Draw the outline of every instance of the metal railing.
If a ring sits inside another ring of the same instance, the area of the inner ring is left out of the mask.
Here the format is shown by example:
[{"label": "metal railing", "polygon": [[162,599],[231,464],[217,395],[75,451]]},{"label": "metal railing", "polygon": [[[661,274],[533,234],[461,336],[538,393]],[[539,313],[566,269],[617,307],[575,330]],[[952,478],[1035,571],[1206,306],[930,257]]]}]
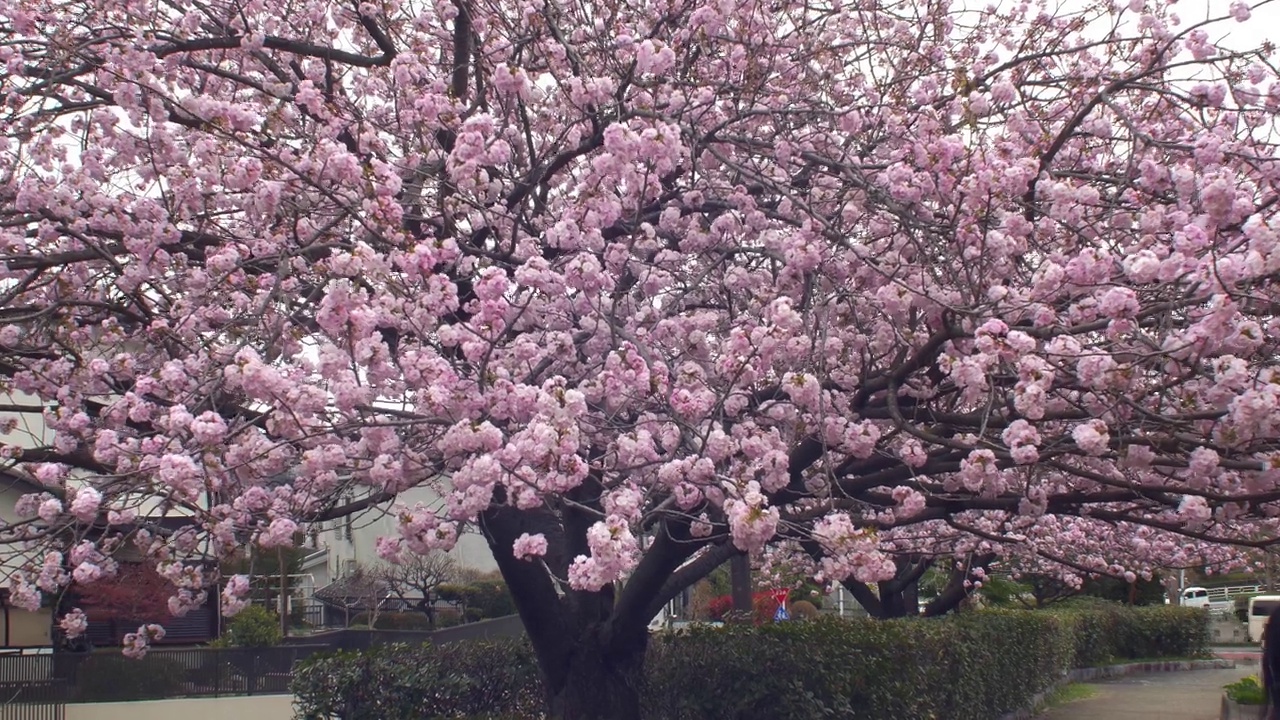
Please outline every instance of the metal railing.
[{"label": "metal railing", "polygon": [[[65,684],[57,680],[38,680],[36,681],[0,681],[0,720],[65,720]],[[23,656],[2,656],[10,659]],[[17,663],[10,663],[9,668],[15,667]]]},{"label": "metal railing", "polygon": [[131,659],[112,651],[82,654],[26,655],[0,656],[0,690],[9,692],[0,701],[16,706],[36,704],[46,698],[75,703],[129,701],[189,697],[208,697],[288,693],[294,665],[314,653],[331,649],[328,645],[290,645],[264,648],[222,648],[154,649],[141,659]]},{"label": "metal railing", "polygon": [[279,646],[259,648],[153,648],[141,659],[129,659],[113,648],[90,653],[60,653],[0,655],[0,720],[62,720],[62,703],[117,702],[192,697],[211,697],[289,693],[294,665],[321,651],[365,649],[382,643],[445,643],[521,635],[524,627],[515,615],[431,632],[377,630],[341,630]]},{"label": "metal railing", "polygon": [[1243,585],[1237,586],[1207,588],[1207,595],[1210,602],[1224,602],[1240,595],[1252,594],[1261,592],[1263,589],[1263,585]]}]

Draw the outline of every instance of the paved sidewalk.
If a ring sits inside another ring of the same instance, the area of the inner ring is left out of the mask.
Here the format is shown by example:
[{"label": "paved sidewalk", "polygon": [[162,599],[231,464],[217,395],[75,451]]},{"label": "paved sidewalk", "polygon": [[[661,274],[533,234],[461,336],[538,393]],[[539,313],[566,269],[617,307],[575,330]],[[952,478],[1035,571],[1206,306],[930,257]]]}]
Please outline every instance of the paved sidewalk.
[{"label": "paved sidewalk", "polygon": [[1222,686],[1257,671],[1256,666],[1240,665],[1233,669],[1156,673],[1123,677],[1089,685],[1097,691],[1094,697],[1062,705],[1038,716],[1036,720],[1215,720],[1219,718]]}]

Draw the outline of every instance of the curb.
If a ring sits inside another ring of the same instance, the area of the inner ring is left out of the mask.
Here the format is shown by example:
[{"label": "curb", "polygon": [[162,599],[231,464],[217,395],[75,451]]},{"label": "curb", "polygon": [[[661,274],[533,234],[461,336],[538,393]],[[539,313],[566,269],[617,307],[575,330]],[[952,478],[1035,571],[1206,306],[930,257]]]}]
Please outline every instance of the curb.
[{"label": "curb", "polygon": [[1234,661],[1240,664],[1251,665],[1255,665],[1260,663],[1261,651],[1228,651],[1215,653],[1216,657]]},{"label": "curb", "polygon": [[1062,685],[1074,682],[1090,682],[1135,674],[1162,672],[1175,672],[1214,669],[1230,669],[1236,666],[1235,659],[1215,658],[1203,660],[1180,660],[1141,662],[1086,668],[1078,668],[1066,671],[1061,679],[1045,690],[1034,695],[1028,708],[1011,712],[1000,717],[999,720],[1029,720],[1037,715],[1048,695]]}]

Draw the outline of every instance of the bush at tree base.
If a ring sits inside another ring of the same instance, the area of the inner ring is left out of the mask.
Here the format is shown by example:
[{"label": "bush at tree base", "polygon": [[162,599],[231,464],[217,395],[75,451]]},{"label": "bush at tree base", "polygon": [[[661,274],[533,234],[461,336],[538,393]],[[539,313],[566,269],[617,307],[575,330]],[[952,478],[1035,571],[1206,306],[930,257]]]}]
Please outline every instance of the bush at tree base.
[{"label": "bush at tree base", "polygon": [[[940,619],[868,620],[819,619],[810,621],[695,629],[652,639],[643,681],[644,716],[656,720],[707,720],[757,718],[935,718],[985,720],[1029,705],[1035,694],[1049,688],[1068,669],[1133,658],[1202,656],[1208,649],[1207,614],[1198,609],[1102,606],[1054,611],[986,611]],[[366,652],[318,656],[302,663],[295,674],[293,691],[303,720],[418,720],[422,718],[540,718],[545,706],[534,654],[523,640],[510,639],[440,646],[382,646]]]},{"label": "bush at tree base", "polygon": [[[432,629],[430,619],[426,614],[414,611],[383,611],[378,614],[376,621],[372,625],[372,629],[383,630],[397,630],[428,631]],[[369,613],[362,612],[352,617],[351,626],[360,626],[369,627]]]},{"label": "bush at tree base", "polygon": [[222,637],[212,644],[216,646],[235,647],[266,647],[278,645],[283,640],[278,615],[258,605],[249,605],[230,619]]},{"label": "bush at tree base", "polygon": [[[757,625],[772,622],[779,604],[771,592],[764,591],[753,592],[752,599],[752,622]],[[710,619],[717,621],[725,620],[727,615],[733,612],[733,603],[731,595],[725,595],[714,598],[710,601],[708,609]]]}]

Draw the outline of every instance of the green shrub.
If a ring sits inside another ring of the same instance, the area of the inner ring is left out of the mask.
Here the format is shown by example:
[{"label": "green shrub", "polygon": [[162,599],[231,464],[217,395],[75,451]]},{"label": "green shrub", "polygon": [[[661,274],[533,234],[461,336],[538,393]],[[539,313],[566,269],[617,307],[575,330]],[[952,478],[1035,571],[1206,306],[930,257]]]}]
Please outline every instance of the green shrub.
[{"label": "green shrub", "polygon": [[779,623],[757,627],[699,628],[654,642],[648,660],[645,717],[668,719],[782,717],[802,719],[836,717],[881,718],[946,718],[984,720],[1028,705],[1033,695],[1061,677],[1070,650],[1061,620],[1043,613],[988,611],[949,619],[859,620],[819,619],[803,623]]},{"label": "green shrub", "polygon": [[297,717],[307,720],[418,720],[424,718],[492,717],[535,718],[542,712],[543,696],[533,651],[524,640],[460,642],[444,646],[395,644],[376,646],[365,652],[347,652],[314,656],[296,666],[291,690],[296,697]]},{"label": "green shrub", "polygon": [[1208,612],[1203,609],[1174,606],[1152,606],[1130,607],[1109,603],[1070,604],[1048,611],[1069,623],[1074,650],[1071,662],[1072,667],[1093,667],[1127,659],[1162,657],[1198,657],[1207,655],[1209,642]]},{"label": "green shrub", "polygon": [[502,579],[482,579],[467,584],[447,583],[436,586],[436,594],[444,601],[457,604],[462,610],[467,621],[502,617],[516,613],[514,601]]},{"label": "green shrub", "polygon": [[810,619],[818,617],[820,613],[818,609],[813,603],[803,600],[799,600],[790,604],[789,610],[793,618],[798,619]]},{"label": "green shrub", "polygon": [[437,610],[436,621],[436,628],[440,629],[457,626],[463,624],[463,618],[460,610],[456,608],[442,608]]},{"label": "green shrub", "polygon": [[1243,705],[1263,705],[1266,699],[1264,690],[1260,684],[1258,676],[1252,675],[1224,686],[1224,690],[1229,699]]},{"label": "green shrub", "polygon": [[94,654],[86,657],[76,665],[75,702],[102,702],[162,699],[180,694],[186,673],[180,665],[176,664],[172,655],[153,653],[139,659],[132,659],[117,653]]},{"label": "green shrub", "polygon": [[1119,614],[1116,639],[1116,656],[1120,658],[1147,658],[1164,656],[1187,657],[1209,656],[1209,635],[1208,610],[1200,608],[1188,608],[1177,606],[1150,606],[1130,609]]},{"label": "green shrub", "polygon": [[[430,620],[425,614],[417,612],[380,612],[371,627],[375,629],[382,630],[420,630],[424,631],[431,630]],[[362,612],[352,617],[351,628],[359,626],[370,627],[368,612]]]},{"label": "green shrub", "polygon": [[[1196,609],[1095,604],[1050,612],[991,610],[938,619],[848,620],[826,617],[800,622],[695,627],[679,633],[655,635],[650,644],[642,680],[643,716],[655,720],[734,720],[769,717],[803,720],[838,717],[984,720],[1029,706],[1036,694],[1053,686],[1072,666],[1101,664],[1124,658],[1201,655],[1207,650],[1207,614]],[[351,720],[484,717],[537,718],[543,710],[543,696],[533,654],[525,641],[508,640],[435,646],[385,646],[370,651],[312,658],[296,671],[293,688],[303,720]]]},{"label": "green shrub", "polygon": [[219,645],[237,647],[267,647],[277,645],[282,641],[279,616],[258,605],[250,605],[234,616],[229,622]]}]

